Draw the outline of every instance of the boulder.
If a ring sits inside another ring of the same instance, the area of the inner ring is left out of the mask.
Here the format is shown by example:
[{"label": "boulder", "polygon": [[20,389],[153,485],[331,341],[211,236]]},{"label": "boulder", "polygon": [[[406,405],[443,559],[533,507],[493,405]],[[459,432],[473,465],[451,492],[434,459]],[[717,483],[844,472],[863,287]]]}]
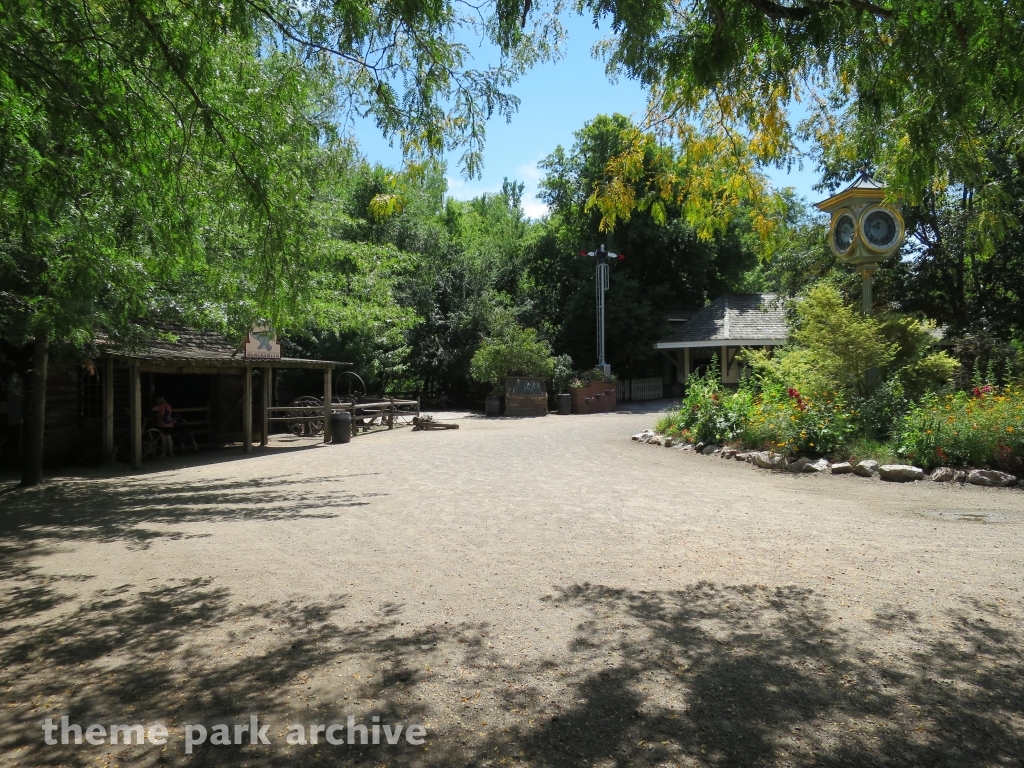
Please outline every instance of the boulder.
[{"label": "boulder", "polygon": [[649,441],[651,437],[654,433],[649,430],[644,430],[643,432],[632,435],[632,441],[645,442]]},{"label": "boulder", "polygon": [[862,460],[853,468],[853,472],[859,476],[866,477],[871,477],[878,473],[879,462],[872,460]]},{"label": "boulder", "polygon": [[990,470],[974,469],[969,472],[965,481],[973,485],[996,487],[1007,487],[1015,485],[1018,480],[1015,476],[995,470]]},{"label": "boulder", "polygon": [[800,457],[786,465],[785,469],[788,471],[798,473],[803,472],[805,467],[811,462],[807,457]]},{"label": "boulder", "polygon": [[694,445],[691,443],[684,443],[681,445],[677,446],[680,450],[685,451],[692,452],[694,449]]},{"label": "boulder", "polygon": [[701,442],[697,442],[694,447],[694,449],[697,453],[701,453],[705,447],[705,443]]},{"label": "boulder", "polygon": [[736,449],[727,448],[723,448],[720,453],[720,457],[724,459],[732,459],[737,453]]},{"label": "boulder", "polygon": [[732,457],[737,461],[749,462],[750,460],[751,452],[738,452]]},{"label": "boulder", "polygon": [[719,446],[711,444],[705,446],[700,452],[704,455],[711,455],[719,450]]},{"label": "boulder", "polygon": [[675,441],[673,437],[669,436],[665,436],[662,441],[662,445],[667,448],[673,447]]},{"label": "boulder", "polygon": [[924,479],[924,471],[920,468],[908,465],[883,465],[877,468],[879,475],[882,480],[890,482],[911,482]]},{"label": "boulder", "polygon": [[938,467],[930,474],[928,479],[932,480],[934,482],[952,482],[956,476],[956,472],[951,467]]},{"label": "boulder", "polygon": [[961,470],[957,470],[954,475],[953,482],[963,485],[966,481],[968,474],[966,471]]},{"label": "boulder", "polygon": [[826,459],[813,460],[807,457],[801,457],[786,466],[787,471],[801,473],[819,473],[828,469],[830,465]]},{"label": "boulder", "polygon": [[765,451],[753,453],[753,461],[758,467],[770,469],[783,469],[787,466],[786,456],[775,454]]},{"label": "boulder", "polygon": [[836,464],[832,465],[832,474],[838,475],[845,474],[849,474],[854,472],[854,467],[848,462],[841,462]]}]

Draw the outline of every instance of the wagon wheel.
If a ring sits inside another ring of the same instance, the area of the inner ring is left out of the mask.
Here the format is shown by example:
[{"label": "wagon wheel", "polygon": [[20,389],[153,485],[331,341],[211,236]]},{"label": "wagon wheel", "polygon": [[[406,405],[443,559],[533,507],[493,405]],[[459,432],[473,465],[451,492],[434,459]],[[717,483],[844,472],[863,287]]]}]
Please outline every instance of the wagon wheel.
[{"label": "wagon wheel", "polygon": [[142,435],[142,455],[143,459],[150,458],[156,458],[158,453],[162,451],[163,443],[163,436],[159,429],[150,428],[145,430]]},{"label": "wagon wheel", "polygon": [[[321,434],[323,430],[322,410],[323,404],[322,400],[313,396],[301,396],[291,401],[288,406],[299,408],[317,406],[321,408],[319,420],[306,422],[302,421],[287,422],[288,431],[298,436],[313,436]],[[286,411],[285,418],[306,417],[316,414],[312,412],[296,411]]]}]

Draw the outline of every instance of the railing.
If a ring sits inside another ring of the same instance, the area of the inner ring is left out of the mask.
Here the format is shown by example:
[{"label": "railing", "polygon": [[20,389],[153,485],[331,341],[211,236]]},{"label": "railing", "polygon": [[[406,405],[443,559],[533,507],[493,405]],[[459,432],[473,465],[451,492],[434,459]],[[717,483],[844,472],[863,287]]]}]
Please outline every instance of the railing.
[{"label": "railing", "polygon": [[620,402],[629,400],[638,401],[660,399],[664,397],[663,382],[660,376],[642,379],[622,380],[617,381],[617,398]]},{"label": "railing", "polygon": [[[420,404],[418,400],[389,399],[369,402],[356,402],[334,399],[331,405],[331,412],[349,411],[352,415],[352,436],[357,435],[361,431],[365,433],[376,427],[389,429],[406,424],[411,424],[413,417],[418,416],[420,411]],[[300,435],[313,436],[323,433],[324,409],[321,405],[303,405],[271,406],[266,409],[268,414],[267,421],[271,424],[285,424],[288,431]]]}]

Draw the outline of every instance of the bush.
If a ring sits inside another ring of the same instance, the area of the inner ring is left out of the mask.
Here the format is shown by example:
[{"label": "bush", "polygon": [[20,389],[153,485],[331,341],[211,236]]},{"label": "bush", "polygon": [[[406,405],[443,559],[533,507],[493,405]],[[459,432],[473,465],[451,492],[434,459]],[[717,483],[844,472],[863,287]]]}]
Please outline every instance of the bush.
[{"label": "bush", "polygon": [[507,376],[535,376],[549,378],[552,374],[555,362],[548,344],[537,339],[536,330],[531,328],[522,328],[515,321],[510,312],[500,309],[492,322],[490,335],[484,339],[471,360],[470,369],[474,380],[491,384],[495,391],[500,391]]},{"label": "bush", "polygon": [[788,454],[833,455],[841,451],[855,428],[855,413],[848,405],[841,394],[833,391],[815,391],[805,394],[794,388],[771,388],[763,391],[752,399],[742,438],[746,445]]},{"label": "bush", "polygon": [[907,459],[923,467],[964,464],[975,466],[989,466],[1019,475],[1024,469],[1024,385],[1014,384],[1004,387],[975,387],[972,392],[927,395],[905,415],[902,421],[898,442],[898,452]]}]

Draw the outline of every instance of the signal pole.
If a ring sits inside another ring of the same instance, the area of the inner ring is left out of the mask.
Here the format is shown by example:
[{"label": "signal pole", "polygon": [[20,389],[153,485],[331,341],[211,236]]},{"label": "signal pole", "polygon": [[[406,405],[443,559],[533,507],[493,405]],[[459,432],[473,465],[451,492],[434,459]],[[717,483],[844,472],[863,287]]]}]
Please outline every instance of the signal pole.
[{"label": "signal pole", "polygon": [[609,288],[609,279],[608,260],[625,259],[623,254],[609,253],[602,243],[596,251],[581,251],[580,256],[596,258],[595,273],[597,344],[598,368],[606,375],[610,373],[610,365],[606,363],[605,334],[605,311],[606,307],[605,298],[605,293]]}]

